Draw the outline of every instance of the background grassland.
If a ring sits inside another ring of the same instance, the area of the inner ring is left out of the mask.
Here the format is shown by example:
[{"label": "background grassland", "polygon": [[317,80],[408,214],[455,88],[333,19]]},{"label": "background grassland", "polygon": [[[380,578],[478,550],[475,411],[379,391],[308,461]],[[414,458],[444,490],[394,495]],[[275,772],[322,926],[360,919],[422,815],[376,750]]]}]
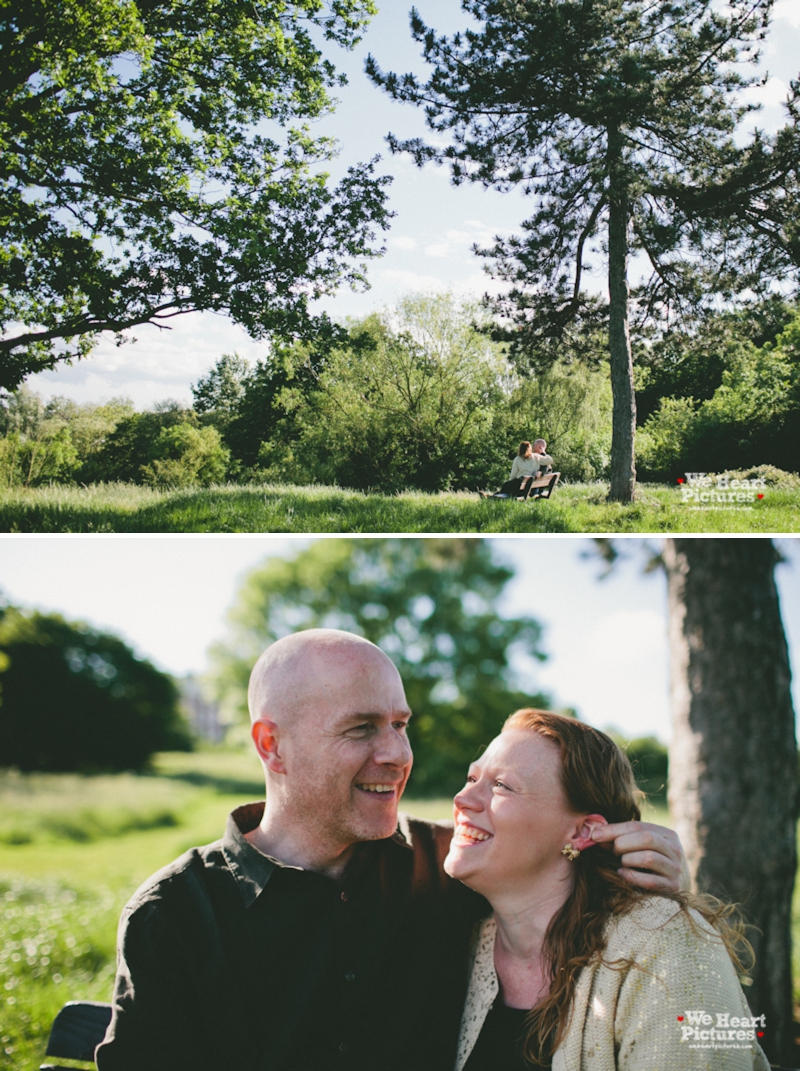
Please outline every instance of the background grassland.
[{"label": "background grassland", "polygon": [[707,506],[683,504],[678,488],[656,484],[639,484],[634,505],[606,502],[608,484],[563,484],[548,501],[482,501],[473,492],[407,492],[395,495],[357,492],[322,486],[302,487],[291,485],[234,485],[203,489],[160,491],[129,484],[99,484],[81,488],[54,485],[32,489],[14,488],[0,489],[0,532],[122,532],[423,533],[461,532],[490,533],[648,532],[701,533],[721,532],[744,533],[800,531],[800,490],[767,488],[763,499],[751,505]]}]

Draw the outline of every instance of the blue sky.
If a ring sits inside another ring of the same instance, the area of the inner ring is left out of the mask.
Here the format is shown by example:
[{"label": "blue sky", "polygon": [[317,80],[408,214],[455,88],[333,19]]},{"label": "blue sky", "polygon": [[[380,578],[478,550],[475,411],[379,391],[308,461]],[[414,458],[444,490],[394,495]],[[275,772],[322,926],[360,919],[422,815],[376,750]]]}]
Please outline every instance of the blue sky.
[{"label": "blue sky", "polygon": [[[526,215],[527,204],[520,195],[488,192],[474,186],[451,187],[446,170],[429,166],[420,172],[406,157],[389,157],[383,138],[390,131],[405,138],[426,132],[419,110],[394,103],[371,84],[363,73],[364,59],[370,51],[385,70],[424,72],[425,68],[407,25],[410,3],[384,3],[358,48],[350,54],[334,49],[329,53],[351,83],[338,93],[341,102],[335,114],[315,125],[317,132],[338,138],[343,149],[333,171],[340,173],[350,164],[383,153],[382,170],[394,176],[390,205],[397,214],[387,238],[387,255],[369,266],[370,290],[360,295],[344,291],[322,304],[336,318],[362,315],[395,302],[404,292],[448,288],[459,294],[478,296],[495,285],[482,271],[481,262],[470,253],[471,244],[489,242],[494,234],[514,232]],[[221,315],[197,314],[177,319],[170,333],[144,326],[134,332],[138,342],[118,348],[111,339],[103,339],[94,356],[71,367],[30,377],[27,385],[48,397],[61,394],[81,402],[128,395],[140,408],[168,397],[190,402],[190,385],[206,372],[223,352],[236,351],[254,361],[265,347],[248,339],[245,333]],[[790,79],[797,76],[800,51],[800,4],[795,0],[777,0],[771,32],[764,46],[762,69],[771,75],[765,86],[750,93],[750,99],[763,101],[763,111],[751,122],[770,132],[783,122],[782,104]],[[458,0],[416,0],[423,19],[441,32],[451,32],[467,24]],[[604,281],[599,276],[587,284],[601,290]]]},{"label": "blue sky", "polygon": [[[670,736],[668,651],[666,637],[666,581],[660,573],[643,574],[647,546],[638,538],[616,540],[625,557],[612,575],[601,581],[601,565],[592,554],[593,542],[582,536],[508,537],[491,539],[495,555],[511,562],[517,574],[507,587],[500,611],[506,615],[530,614],[544,625],[543,648],[549,657],[545,664],[516,663],[521,687],[549,691],[558,705],[575,706],[583,719],[600,728],[614,725],[629,736],[654,734],[666,742]],[[207,647],[225,634],[225,616],[243,576],[268,555],[289,555],[313,541],[309,538],[266,536],[16,536],[0,538],[0,591],[14,603],[57,612],[118,633],[139,652],[175,674],[205,670]],[[795,710],[800,708],[800,540],[789,538],[776,540],[787,560],[776,573],[795,678]]]}]

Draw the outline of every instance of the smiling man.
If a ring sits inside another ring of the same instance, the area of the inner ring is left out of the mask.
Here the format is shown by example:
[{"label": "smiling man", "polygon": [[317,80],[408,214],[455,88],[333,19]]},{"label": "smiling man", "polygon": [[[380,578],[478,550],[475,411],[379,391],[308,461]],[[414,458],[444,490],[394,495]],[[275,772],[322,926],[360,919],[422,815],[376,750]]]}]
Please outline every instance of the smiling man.
[{"label": "smiling man", "polygon": [[[397,670],[387,656],[368,641],[344,632],[315,628],[273,643],[254,666],[249,693],[253,740],[266,774],[267,801],[234,810],[222,841],[190,851],[154,876],[135,894],[122,916],[113,1021],[96,1057],[99,1071],[190,1069],[194,1071],[323,1071],[337,1069],[396,1071],[451,1071],[467,978],[467,953],[473,924],[489,909],[482,899],[442,870],[453,827],[398,815],[398,803],[413,764],[406,728],[411,715]],[[645,826],[614,829],[618,852],[651,849],[652,856],[625,855],[623,863],[649,865],[654,873],[635,879],[678,886],[682,856],[673,834]]]}]

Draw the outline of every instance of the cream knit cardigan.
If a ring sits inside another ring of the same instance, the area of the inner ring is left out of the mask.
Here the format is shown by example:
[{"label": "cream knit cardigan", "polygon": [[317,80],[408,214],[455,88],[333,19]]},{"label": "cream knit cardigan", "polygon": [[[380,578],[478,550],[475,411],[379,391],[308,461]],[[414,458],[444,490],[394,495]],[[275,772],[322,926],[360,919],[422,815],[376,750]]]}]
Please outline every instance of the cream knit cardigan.
[{"label": "cream knit cardigan", "polygon": [[[582,968],[576,983],[568,1032],[553,1058],[551,1071],[769,1071],[768,1061],[756,1040],[726,1040],[715,1044],[742,1047],[712,1048],[710,1040],[681,1039],[690,1021],[689,1012],[704,1012],[711,1019],[696,1029],[717,1028],[718,1015],[740,1018],[752,1017],[732,963],[719,937],[695,911],[690,912],[700,934],[694,933],[685,912],[672,900],[652,895],[643,899],[624,916],[611,920],[607,929],[607,944],[601,961]],[[462,1070],[500,988],[494,966],[495,922],[491,917],[480,926],[473,951],[471,976],[461,1026],[455,1071]],[[609,967],[612,960],[634,960],[635,966]]]}]

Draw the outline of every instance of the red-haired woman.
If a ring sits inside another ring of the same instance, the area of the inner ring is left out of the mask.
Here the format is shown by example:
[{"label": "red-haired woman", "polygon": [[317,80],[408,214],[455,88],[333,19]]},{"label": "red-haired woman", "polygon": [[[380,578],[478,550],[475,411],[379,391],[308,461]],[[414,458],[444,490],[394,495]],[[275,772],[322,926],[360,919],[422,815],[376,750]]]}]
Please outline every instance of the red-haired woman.
[{"label": "red-haired woman", "polygon": [[507,721],[501,733],[470,768],[466,786],[454,800],[455,832],[444,869],[488,899],[494,912],[477,933],[455,1071],[519,1071],[534,1067],[551,1067],[553,1071],[656,1071],[769,1071],[757,1038],[759,1025],[748,1008],[739,982],[741,938],[727,920],[731,909],[710,898],[651,892],[633,886],[618,872],[619,860],[594,839],[606,824],[640,819],[637,792],[629,761],[611,739],[584,723],[544,711],[520,710]]}]

